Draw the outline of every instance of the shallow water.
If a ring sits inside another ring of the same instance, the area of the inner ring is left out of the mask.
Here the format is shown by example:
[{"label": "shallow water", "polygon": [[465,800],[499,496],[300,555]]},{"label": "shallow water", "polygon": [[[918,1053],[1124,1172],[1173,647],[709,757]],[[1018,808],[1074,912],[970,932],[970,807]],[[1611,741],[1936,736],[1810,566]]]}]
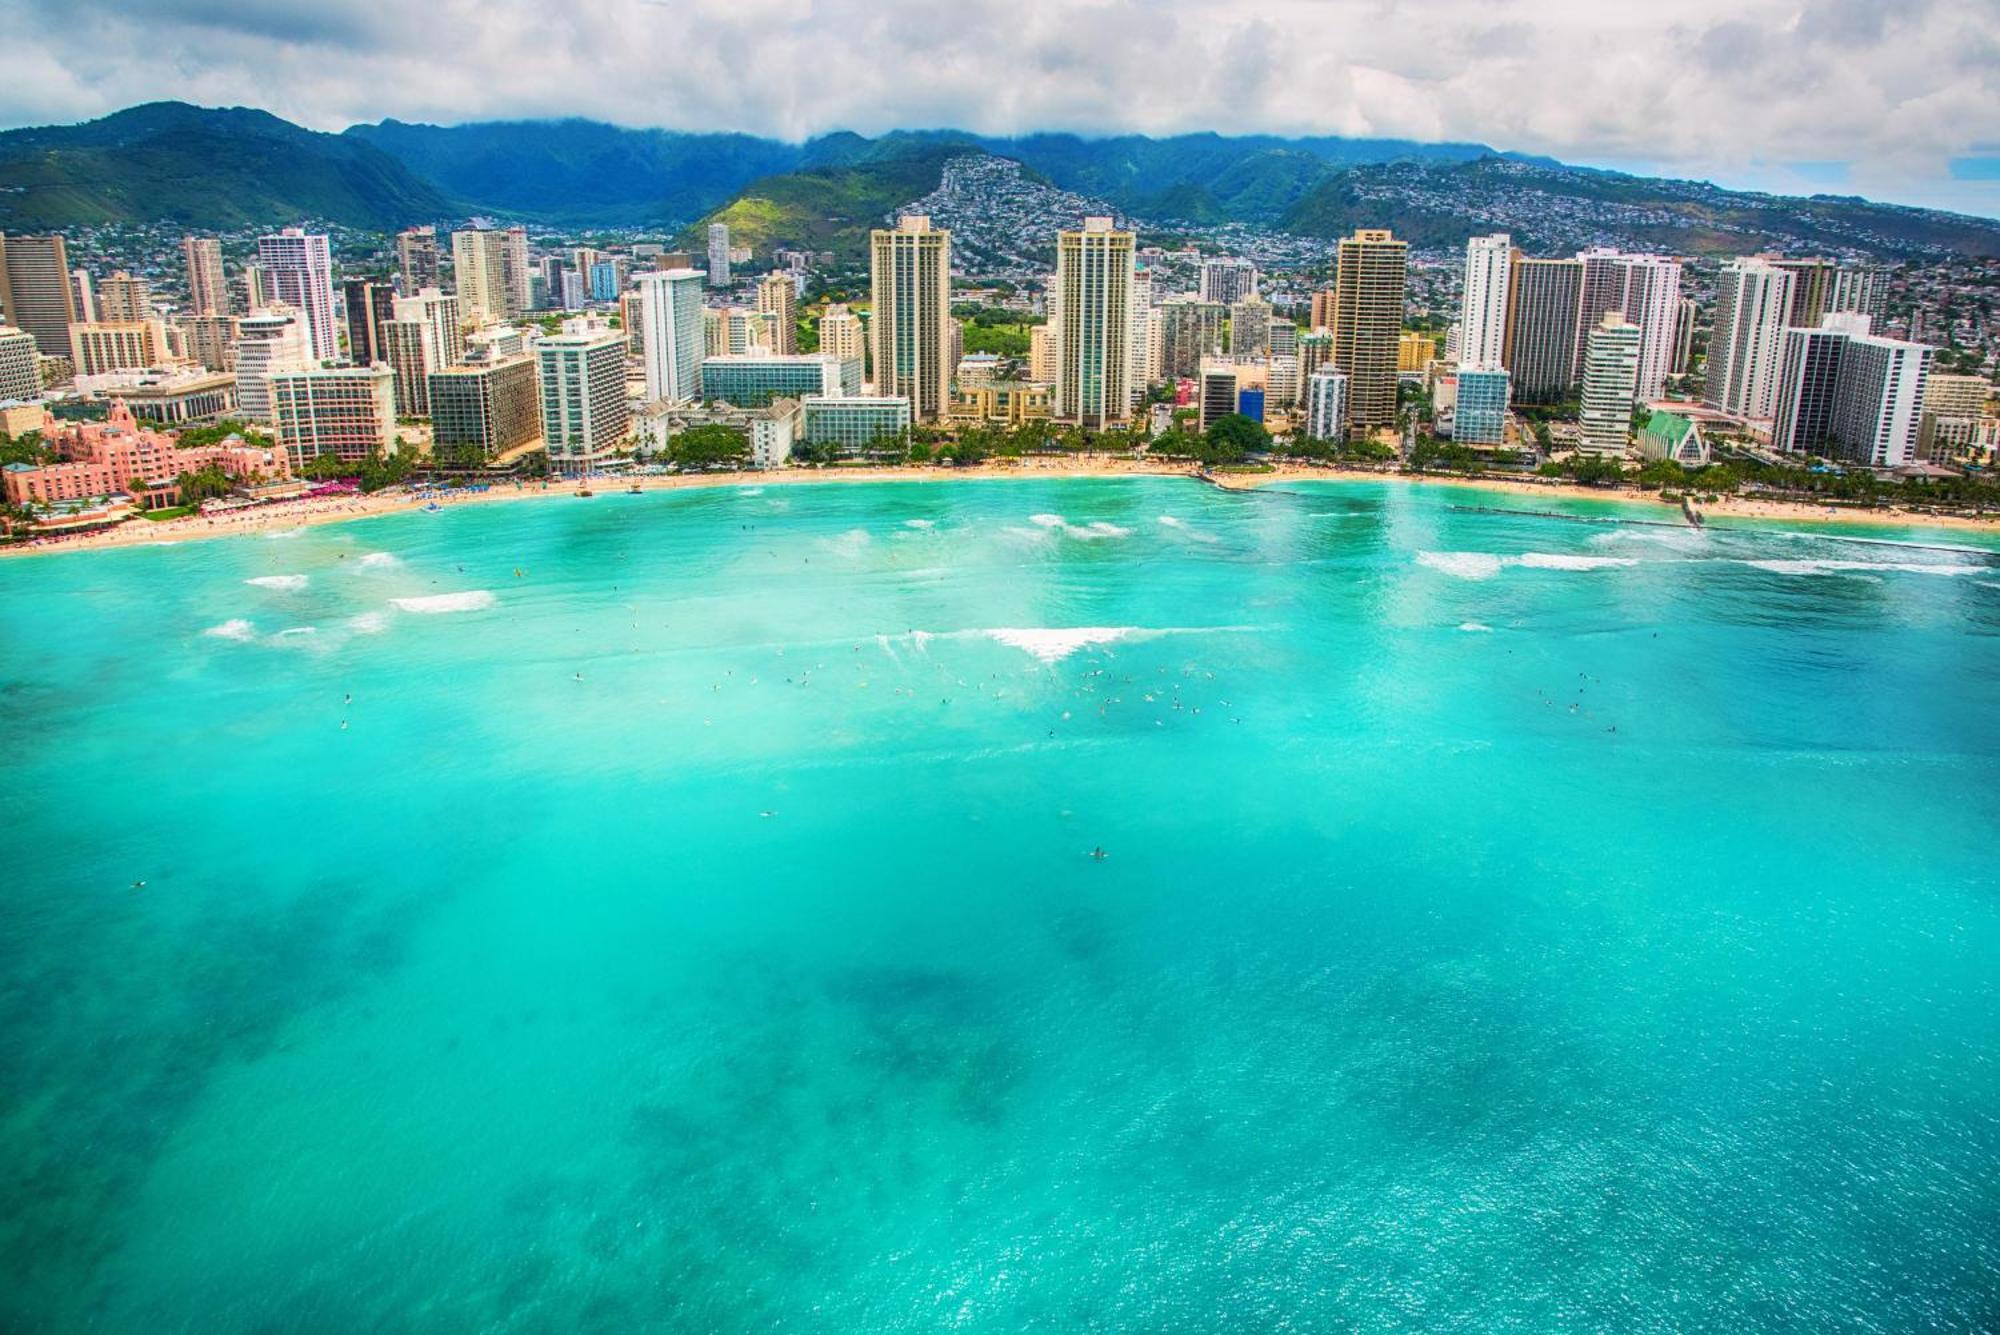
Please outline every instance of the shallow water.
[{"label": "shallow water", "polygon": [[[2000,875],[2000,556],[1758,530],[1712,532],[1469,512],[1481,492],[1347,483],[1234,495],[1180,481],[1115,479],[748,489],[490,505],[178,546],[36,557],[0,564],[0,825],[10,836],[0,911],[0,1326],[26,1330],[1309,1329],[1976,1330],[2000,1320]],[[1537,503],[1592,521],[1656,511]]]}]

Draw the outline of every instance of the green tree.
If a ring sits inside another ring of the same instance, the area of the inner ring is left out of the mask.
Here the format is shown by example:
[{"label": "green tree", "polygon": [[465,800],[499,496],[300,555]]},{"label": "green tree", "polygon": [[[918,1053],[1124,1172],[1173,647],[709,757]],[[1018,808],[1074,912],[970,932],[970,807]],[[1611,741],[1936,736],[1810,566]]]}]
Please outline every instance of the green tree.
[{"label": "green tree", "polygon": [[705,424],[690,428],[673,437],[669,444],[668,457],[676,466],[689,469],[741,468],[748,461],[750,452],[747,437],[734,429],[720,424]]}]

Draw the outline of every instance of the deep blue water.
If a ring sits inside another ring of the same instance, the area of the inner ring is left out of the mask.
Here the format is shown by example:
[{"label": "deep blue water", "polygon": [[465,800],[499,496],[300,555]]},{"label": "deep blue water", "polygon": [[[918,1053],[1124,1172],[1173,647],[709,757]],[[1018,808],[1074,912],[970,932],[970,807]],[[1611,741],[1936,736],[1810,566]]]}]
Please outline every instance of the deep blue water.
[{"label": "deep blue water", "polygon": [[[1058,1329],[1968,1331],[2000,1325],[2000,557],[1960,534],[1713,531],[1473,512],[1530,503],[1467,490],[1345,483],[1232,495],[1174,479],[775,487],[497,504],[263,536],[0,561],[0,1276],[0,1327],[61,1332]],[[1569,505],[1580,519],[1670,518],[1668,510]]]}]

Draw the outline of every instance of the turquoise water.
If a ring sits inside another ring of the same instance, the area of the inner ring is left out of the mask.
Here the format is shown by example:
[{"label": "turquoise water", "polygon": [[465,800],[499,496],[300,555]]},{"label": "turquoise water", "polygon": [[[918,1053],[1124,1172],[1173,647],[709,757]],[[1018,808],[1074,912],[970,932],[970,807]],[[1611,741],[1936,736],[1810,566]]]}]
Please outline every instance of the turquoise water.
[{"label": "turquoise water", "polygon": [[[0,1327],[99,1331],[1020,1330],[1973,1330],[2000,1322],[2000,859],[2000,555],[1896,545],[1778,531],[1708,532],[1466,511],[1547,503],[1453,489],[1339,483],[1233,495],[1175,479],[775,487],[466,507],[265,536],[0,562],[0,866]],[[1571,505],[1585,519],[1666,513]]]}]

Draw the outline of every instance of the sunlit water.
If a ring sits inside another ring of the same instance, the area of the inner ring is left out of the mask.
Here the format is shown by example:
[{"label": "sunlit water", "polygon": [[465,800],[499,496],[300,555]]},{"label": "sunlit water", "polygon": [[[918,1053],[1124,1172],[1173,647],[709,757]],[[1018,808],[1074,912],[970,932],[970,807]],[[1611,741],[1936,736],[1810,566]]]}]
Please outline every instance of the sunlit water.
[{"label": "sunlit water", "polygon": [[[0,1326],[17,1331],[1163,1330],[1972,1330],[2000,1321],[2000,560],[1963,535],[1720,532],[1473,512],[1551,503],[1462,490],[1346,484],[1231,495],[1190,482],[1117,480],[779,487],[465,507],[276,535],[0,562],[0,1099]],[[1601,507],[1571,513],[1670,520],[1670,510]]]}]

